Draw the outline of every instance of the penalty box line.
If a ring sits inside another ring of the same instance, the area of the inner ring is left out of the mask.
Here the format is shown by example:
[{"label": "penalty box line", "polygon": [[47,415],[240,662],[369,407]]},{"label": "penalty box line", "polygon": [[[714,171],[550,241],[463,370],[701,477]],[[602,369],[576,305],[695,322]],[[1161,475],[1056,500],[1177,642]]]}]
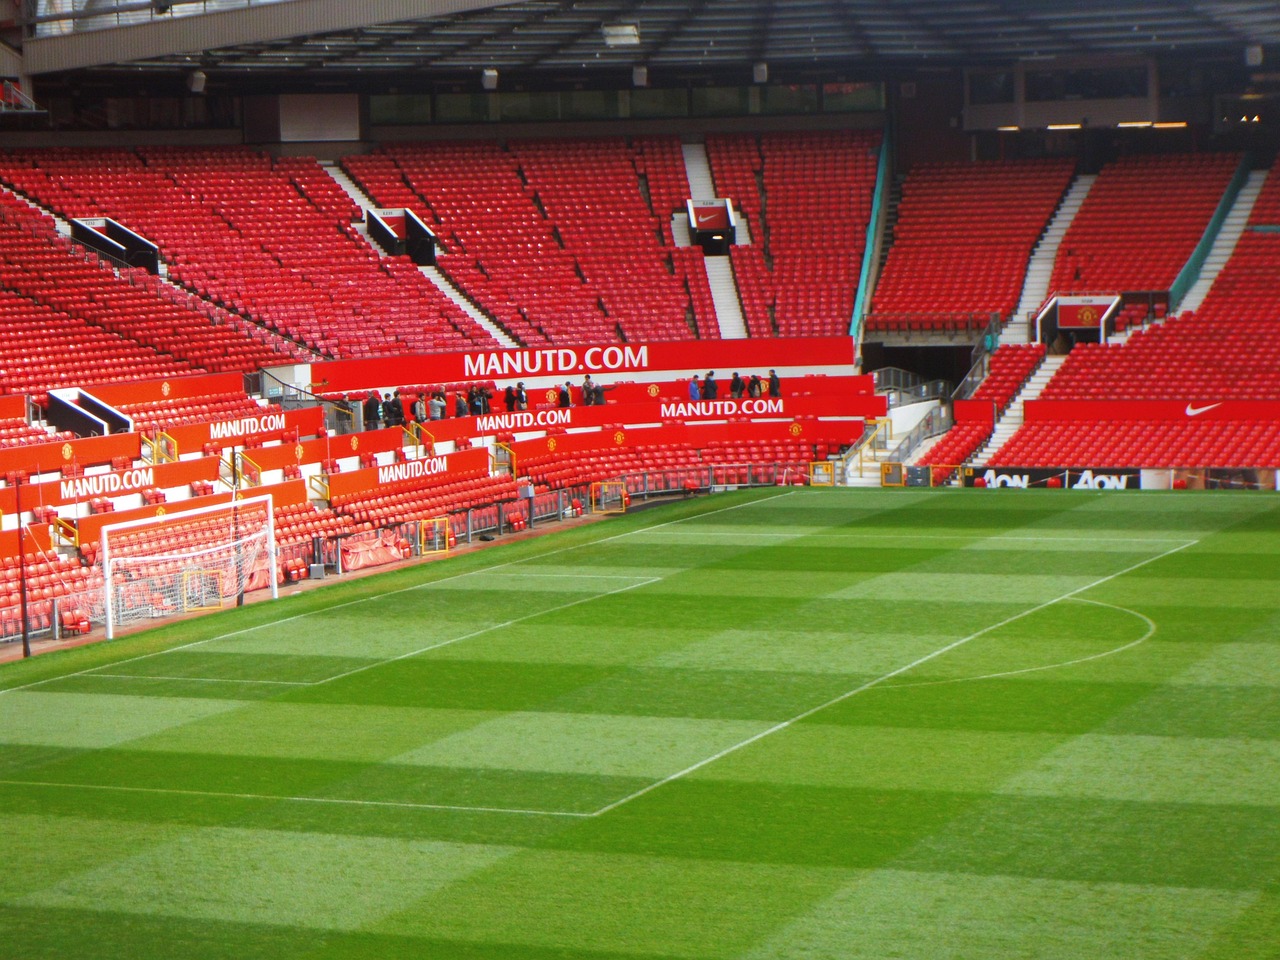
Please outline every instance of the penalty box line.
[{"label": "penalty box line", "polygon": [[775,734],[785,730],[830,707],[839,704],[998,629],[1153,563],[1200,543],[1198,539],[1183,542],[1179,545],[1086,584],[965,636],[796,715],[642,788],[593,812],[592,817],[601,816]]}]

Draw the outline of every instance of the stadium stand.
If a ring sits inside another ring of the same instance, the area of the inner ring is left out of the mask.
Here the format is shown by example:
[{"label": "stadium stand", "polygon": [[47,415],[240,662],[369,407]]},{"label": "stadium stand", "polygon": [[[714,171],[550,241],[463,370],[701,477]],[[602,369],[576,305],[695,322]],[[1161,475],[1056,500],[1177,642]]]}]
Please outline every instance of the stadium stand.
[{"label": "stadium stand", "polygon": [[425,216],[444,241],[439,267],[521,343],[572,343],[683,339],[719,336],[709,291],[696,254],[675,248],[669,219],[689,195],[677,141],[653,138],[632,144],[617,138],[567,141],[516,140],[506,145],[476,142],[441,145],[392,145],[381,154],[344,159],[344,167],[380,205],[409,208]]},{"label": "stadium stand", "polygon": [[1238,153],[1184,154],[1124,158],[1104,167],[1066,233],[1058,252],[1050,285],[1051,294],[1098,294],[1168,290],[1202,237],[1241,159]]},{"label": "stadium stand", "polygon": [[1074,174],[1073,161],[1057,160],[917,165],[906,178],[894,228],[894,240],[874,295],[868,330],[914,330],[937,331],[986,327],[992,314],[1009,319],[1017,304],[1030,254],[1052,216]]},{"label": "stadium stand", "polygon": [[988,466],[1047,467],[1077,466],[1167,468],[1209,468],[1280,467],[1280,428],[1272,421],[1111,421],[1099,422],[1053,421],[1024,424],[988,461]]},{"label": "stadium stand", "polygon": [[718,195],[733,201],[747,223],[752,243],[730,248],[744,316],[750,336],[803,336],[840,334],[848,331],[856,294],[878,166],[879,132],[842,131],[766,134],[759,137],[736,135],[708,135],[706,147]]},{"label": "stadium stand", "polygon": [[110,216],[158,245],[171,279],[199,295],[288,339],[336,358],[495,346],[491,337],[404,258],[381,258],[351,224],[356,208],[314,161],[276,160],[246,149],[148,148],[136,152],[58,149],[12,153],[0,159],[0,179],[65,217]]}]

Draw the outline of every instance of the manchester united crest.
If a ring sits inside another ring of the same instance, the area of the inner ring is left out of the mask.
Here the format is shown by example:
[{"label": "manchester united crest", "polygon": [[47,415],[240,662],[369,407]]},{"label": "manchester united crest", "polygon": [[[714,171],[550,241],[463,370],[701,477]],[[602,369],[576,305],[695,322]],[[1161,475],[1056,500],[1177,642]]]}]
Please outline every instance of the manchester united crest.
[{"label": "manchester united crest", "polygon": [[789,428],[789,433],[794,437],[799,436],[803,433],[803,428],[799,423],[793,422]]},{"label": "manchester united crest", "polygon": [[162,382],[160,389],[162,396],[167,398],[170,394],[172,390],[170,383],[167,380]]},{"label": "manchester united crest", "polygon": [[63,445],[61,449],[61,453],[64,460],[70,461],[72,459],[74,452],[72,445],[68,442]]}]

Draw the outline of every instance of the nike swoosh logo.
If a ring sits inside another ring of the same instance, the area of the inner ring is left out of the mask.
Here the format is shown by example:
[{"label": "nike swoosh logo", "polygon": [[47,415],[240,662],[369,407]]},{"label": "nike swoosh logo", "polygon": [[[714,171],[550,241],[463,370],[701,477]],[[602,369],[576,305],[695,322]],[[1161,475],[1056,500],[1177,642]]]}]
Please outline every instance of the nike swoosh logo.
[{"label": "nike swoosh logo", "polygon": [[700,223],[706,222],[716,218],[719,214],[710,214],[708,215],[698,215],[696,220]]},{"label": "nike swoosh logo", "polygon": [[1196,407],[1192,404],[1188,403],[1185,409],[1186,416],[1191,417],[1197,416],[1222,405],[1223,403],[1219,402],[1201,407]]}]

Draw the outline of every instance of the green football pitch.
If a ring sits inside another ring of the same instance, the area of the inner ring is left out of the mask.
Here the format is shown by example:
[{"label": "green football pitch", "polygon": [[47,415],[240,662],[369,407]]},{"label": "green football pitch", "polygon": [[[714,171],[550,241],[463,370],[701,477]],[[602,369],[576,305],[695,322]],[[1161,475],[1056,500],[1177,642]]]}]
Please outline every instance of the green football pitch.
[{"label": "green football pitch", "polygon": [[665,506],[0,668],[0,958],[458,958],[462,960],[821,960],[1280,958],[1280,499],[1266,494],[1157,494],[1050,491],[859,491],[794,489],[720,495]]}]

